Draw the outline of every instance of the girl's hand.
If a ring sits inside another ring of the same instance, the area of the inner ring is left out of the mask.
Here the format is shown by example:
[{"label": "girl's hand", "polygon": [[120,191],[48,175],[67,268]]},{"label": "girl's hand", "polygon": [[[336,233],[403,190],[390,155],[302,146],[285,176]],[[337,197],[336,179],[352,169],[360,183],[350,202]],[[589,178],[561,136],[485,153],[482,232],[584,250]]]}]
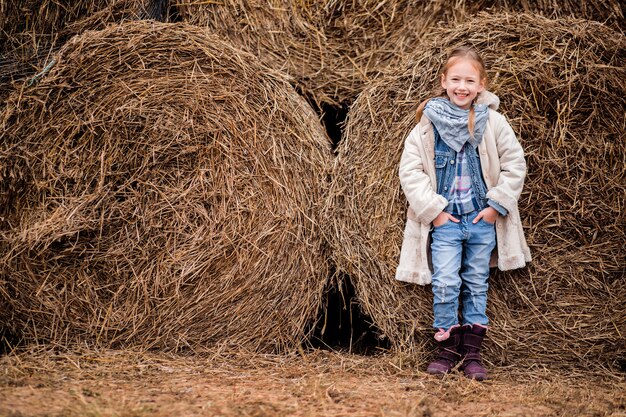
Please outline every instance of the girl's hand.
[{"label": "girl's hand", "polygon": [[443,225],[444,224],[448,221],[452,221],[458,224],[459,220],[452,215],[446,212],[442,211],[433,221],[432,223],[434,227],[438,227]]},{"label": "girl's hand", "polygon": [[491,207],[488,207],[479,212],[479,213],[473,221],[473,224],[475,224],[481,219],[490,224],[494,224],[498,215],[498,213],[495,209]]}]

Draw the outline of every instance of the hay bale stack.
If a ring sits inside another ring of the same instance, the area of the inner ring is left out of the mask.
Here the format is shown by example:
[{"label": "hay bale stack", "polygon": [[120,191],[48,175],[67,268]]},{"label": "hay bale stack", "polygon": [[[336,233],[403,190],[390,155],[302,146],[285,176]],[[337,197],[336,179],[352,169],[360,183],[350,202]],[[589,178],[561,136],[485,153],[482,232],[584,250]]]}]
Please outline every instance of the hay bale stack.
[{"label": "hay bale stack", "polygon": [[421,101],[440,92],[438,77],[449,48],[469,44],[481,51],[489,69],[491,88],[501,99],[500,110],[507,116],[527,153],[528,177],[519,205],[534,260],[528,269],[492,276],[488,313],[492,320],[489,360],[501,364],[538,362],[538,366],[605,365],[613,365],[626,355],[626,346],[623,329],[626,324],[625,235],[626,214],[621,208],[625,205],[626,145],[624,138],[626,97],[625,78],[626,38],[600,23],[574,19],[554,20],[527,14],[480,14],[459,26],[439,28],[397,69],[367,87],[349,111],[346,129],[335,165],[330,193],[330,208],[335,210],[333,245],[337,267],[352,278],[362,307],[397,348],[413,348],[423,353],[432,337],[431,288],[394,282],[407,206],[399,185],[398,166],[405,138],[415,124],[415,110]]},{"label": "hay bale stack", "polygon": [[285,77],[260,65],[254,58],[194,26],[137,21],[83,34],[70,40],[55,57],[57,62],[38,84],[12,96],[7,110],[1,115],[3,144],[0,154],[2,194],[1,268],[4,322],[28,341],[88,342],[106,346],[134,346],[169,349],[198,348],[220,344],[262,351],[290,350],[305,337],[317,312],[328,275],[328,263],[319,229],[320,206],[324,204],[331,156],[329,141],[312,109],[292,88]]},{"label": "hay bale stack", "polygon": [[294,76],[300,88],[319,105],[328,104],[351,103],[366,83],[375,78],[387,67],[396,65],[397,59],[411,52],[420,43],[423,36],[438,23],[447,24],[465,19],[481,10],[527,11],[557,17],[571,16],[622,23],[624,15],[619,0],[605,2],[598,0],[554,2],[539,0],[522,2],[505,0],[455,1],[396,0],[381,2],[377,0],[335,0],[313,1],[291,0],[231,0],[216,2],[200,2],[192,0],[181,0],[175,4],[184,22],[207,27],[239,46],[253,52],[268,66],[285,71]]}]

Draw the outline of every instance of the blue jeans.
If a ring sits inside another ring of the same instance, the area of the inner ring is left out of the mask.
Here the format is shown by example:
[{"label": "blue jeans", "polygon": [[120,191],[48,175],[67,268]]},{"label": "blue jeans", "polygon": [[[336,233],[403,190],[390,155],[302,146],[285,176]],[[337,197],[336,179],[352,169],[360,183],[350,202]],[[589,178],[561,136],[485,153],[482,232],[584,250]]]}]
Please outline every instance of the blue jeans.
[{"label": "blue jeans", "polygon": [[462,308],[461,316],[463,325],[477,323],[483,325],[488,325],[486,311],[490,255],[496,244],[495,226],[481,219],[476,225],[472,223],[479,211],[475,211],[464,215],[454,215],[460,222],[449,221],[433,230],[431,247],[434,272],[432,281],[434,320],[433,326],[437,329],[442,328],[446,330],[458,323],[459,295],[461,296]]}]

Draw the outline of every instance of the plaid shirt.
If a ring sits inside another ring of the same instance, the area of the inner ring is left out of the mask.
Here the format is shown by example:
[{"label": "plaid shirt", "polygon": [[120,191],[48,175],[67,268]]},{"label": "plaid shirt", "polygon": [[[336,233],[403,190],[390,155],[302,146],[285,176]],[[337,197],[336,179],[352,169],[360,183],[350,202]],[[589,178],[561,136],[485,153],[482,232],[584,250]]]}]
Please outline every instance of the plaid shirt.
[{"label": "plaid shirt", "polygon": [[446,212],[459,215],[482,209],[482,206],[477,199],[472,186],[472,180],[469,166],[467,159],[465,150],[467,142],[457,154],[455,162],[456,169],[455,172],[456,173],[449,192],[449,204],[445,210]]}]

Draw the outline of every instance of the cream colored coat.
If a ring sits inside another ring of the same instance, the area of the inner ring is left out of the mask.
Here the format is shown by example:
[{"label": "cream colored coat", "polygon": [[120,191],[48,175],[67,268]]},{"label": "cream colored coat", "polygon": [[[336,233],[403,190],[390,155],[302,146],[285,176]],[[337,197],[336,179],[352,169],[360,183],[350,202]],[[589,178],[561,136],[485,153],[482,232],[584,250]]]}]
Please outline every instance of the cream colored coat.
[{"label": "cream colored coat", "polygon": [[[526,165],[523,151],[512,129],[504,116],[496,111],[500,100],[490,92],[484,91],[479,96],[479,102],[489,105],[489,116],[483,139],[478,147],[482,173],[488,190],[487,197],[495,201],[508,210],[507,216],[498,216],[496,220],[496,234],[497,244],[492,255],[491,266],[496,266],[501,270],[509,270],[523,267],[532,259],[524,236],[517,203],[522,190],[526,171]],[[434,163],[434,135],[431,123],[425,116],[406,138],[400,165],[399,173],[401,185],[409,204],[399,264],[396,273],[396,280],[424,285],[431,283],[432,279],[430,257],[430,233],[432,222],[444,209],[448,204],[447,200],[437,193],[436,174]]]}]

